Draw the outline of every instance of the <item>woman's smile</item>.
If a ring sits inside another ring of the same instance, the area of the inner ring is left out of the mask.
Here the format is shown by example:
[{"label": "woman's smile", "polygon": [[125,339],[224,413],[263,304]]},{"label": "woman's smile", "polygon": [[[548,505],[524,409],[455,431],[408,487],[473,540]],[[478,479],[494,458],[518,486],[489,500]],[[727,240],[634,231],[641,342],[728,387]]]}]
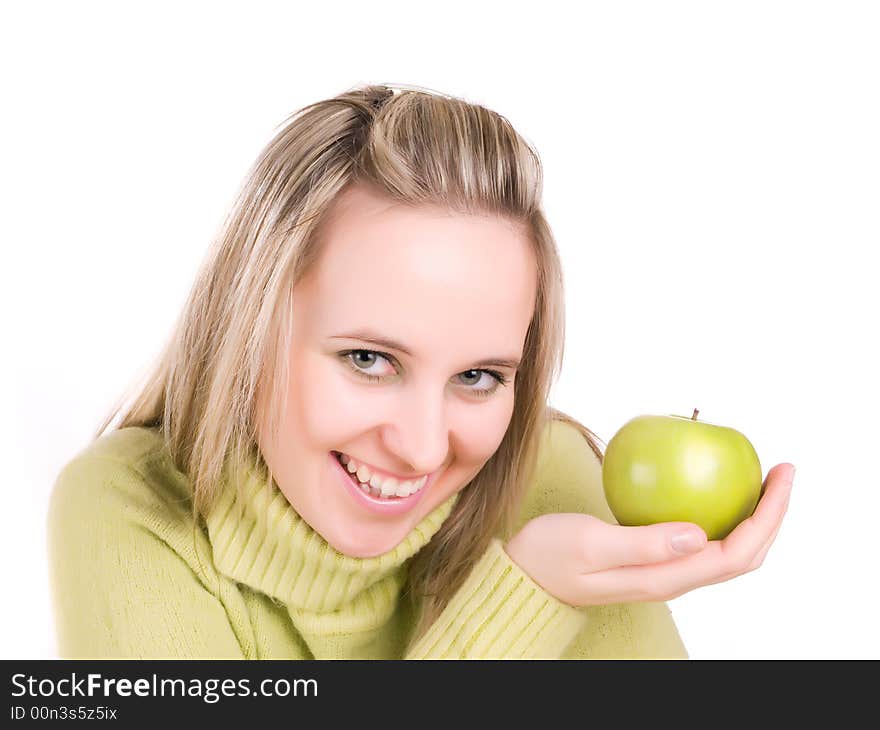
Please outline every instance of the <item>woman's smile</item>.
[{"label": "woman's smile", "polygon": [[[367,476],[367,483],[360,481],[368,471],[363,465],[353,473],[340,458],[347,458],[332,450],[329,454],[332,469],[336,472],[340,483],[356,503],[374,513],[389,516],[407,513],[417,505],[428,491],[429,485],[434,482],[438,471],[414,481],[397,482],[394,478],[384,479],[374,476]],[[354,466],[353,462],[349,459],[348,464]]]},{"label": "woman's smile", "polygon": [[411,476],[406,476],[392,473],[388,471],[377,468],[360,459],[357,459],[343,452],[334,452],[341,462],[352,474],[356,474],[360,482],[370,484],[377,487],[382,485],[373,483],[374,479],[380,482],[389,482],[394,479],[398,484],[407,483],[413,483],[417,482],[421,479],[429,477],[431,474],[422,474]]}]

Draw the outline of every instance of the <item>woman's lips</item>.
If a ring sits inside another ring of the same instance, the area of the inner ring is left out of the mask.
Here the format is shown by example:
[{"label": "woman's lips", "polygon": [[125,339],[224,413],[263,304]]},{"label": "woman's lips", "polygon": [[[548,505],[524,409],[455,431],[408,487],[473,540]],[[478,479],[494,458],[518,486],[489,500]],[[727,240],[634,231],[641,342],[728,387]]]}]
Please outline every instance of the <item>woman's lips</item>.
[{"label": "woman's lips", "polygon": [[338,475],[343,486],[357,503],[372,513],[388,516],[403,514],[409,511],[419,503],[435,479],[436,472],[429,477],[423,487],[416,492],[405,497],[374,497],[364,492],[362,488],[356,483],[351,474],[340,462],[335,452],[327,452],[332,468]]},{"label": "woman's lips", "polygon": [[[359,459],[353,460],[359,465],[365,466],[373,476],[377,474],[384,479],[387,478],[393,478],[400,482],[411,482],[416,481],[424,477],[426,475],[421,475],[414,477],[403,477],[381,469],[378,469],[367,463]],[[333,454],[341,461],[341,457],[346,454],[342,452],[334,451]],[[342,468],[346,468],[345,463]],[[349,459],[352,457],[346,455]],[[426,476],[430,478],[430,474]]]}]

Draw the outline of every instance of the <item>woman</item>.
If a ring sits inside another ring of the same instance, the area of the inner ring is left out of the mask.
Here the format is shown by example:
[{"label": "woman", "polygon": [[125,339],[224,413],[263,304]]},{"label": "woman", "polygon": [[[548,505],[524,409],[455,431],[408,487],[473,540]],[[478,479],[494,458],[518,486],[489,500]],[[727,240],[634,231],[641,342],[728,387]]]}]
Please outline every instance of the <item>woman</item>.
[{"label": "woman", "polygon": [[339,658],[526,657],[686,657],[686,652],[664,601],[693,588],[733,577],[760,564],[782,519],[790,485],[784,464],[772,470],[756,513],[722,542],[711,542],[695,524],[617,527],[602,496],[600,442],[586,427],[547,406],[548,392],[563,357],[563,295],[558,255],[541,207],[541,168],[536,155],[504,118],[479,106],[437,94],[371,85],[307,107],[295,114],[259,156],[153,372],[127,408],[115,407],[92,443],[63,469],[49,509],[51,570],[60,652],[69,657]]}]

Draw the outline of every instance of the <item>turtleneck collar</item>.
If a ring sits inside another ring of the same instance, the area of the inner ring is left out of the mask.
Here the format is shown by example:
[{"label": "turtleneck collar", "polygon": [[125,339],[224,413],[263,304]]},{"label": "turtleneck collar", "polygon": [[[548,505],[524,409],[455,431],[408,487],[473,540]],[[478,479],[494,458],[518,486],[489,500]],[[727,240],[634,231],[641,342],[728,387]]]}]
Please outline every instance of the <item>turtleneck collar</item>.
[{"label": "turtleneck collar", "polygon": [[458,492],[439,505],[420,522],[405,539],[389,552],[370,558],[356,558],[339,553],[297,513],[274,481],[267,478],[267,469],[263,460],[251,455],[238,472],[238,479],[230,478],[231,470],[225,470],[218,499],[206,521],[216,569],[225,575],[285,603],[290,608],[316,613],[335,611],[378,582],[401,571],[403,564],[429,542],[451,512],[458,498]]}]

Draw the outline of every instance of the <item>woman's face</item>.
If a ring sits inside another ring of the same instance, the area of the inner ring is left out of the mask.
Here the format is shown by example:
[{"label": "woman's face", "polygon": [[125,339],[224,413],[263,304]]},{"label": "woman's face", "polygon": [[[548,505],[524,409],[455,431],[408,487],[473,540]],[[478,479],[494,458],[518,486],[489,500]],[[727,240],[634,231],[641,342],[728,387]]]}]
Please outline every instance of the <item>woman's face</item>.
[{"label": "woman's face", "polygon": [[[525,228],[501,219],[460,215],[433,208],[406,208],[364,186],[353,186],[338,197],[324,228],[321,256],[311,272],[294,287],[292,345],[289,354],[289,400],[274,442],[260,438],[260,448],[275,480],[297,513],[339,552],[355,557],[372,557],[391,551],[435,508],[469,483],[500,445],[513,412],[516,368],[535,306],[536,264]],[[368,496],[350,477],[335,455],[343,454],[369,469],[357,472],[387,496]],[[419,486],[408,481],[428,474],[420,489],[404,499],[395,495]],[[508,381],[503,386],[489,371]],[[381,338],[396,345],[376,343]]]}]

